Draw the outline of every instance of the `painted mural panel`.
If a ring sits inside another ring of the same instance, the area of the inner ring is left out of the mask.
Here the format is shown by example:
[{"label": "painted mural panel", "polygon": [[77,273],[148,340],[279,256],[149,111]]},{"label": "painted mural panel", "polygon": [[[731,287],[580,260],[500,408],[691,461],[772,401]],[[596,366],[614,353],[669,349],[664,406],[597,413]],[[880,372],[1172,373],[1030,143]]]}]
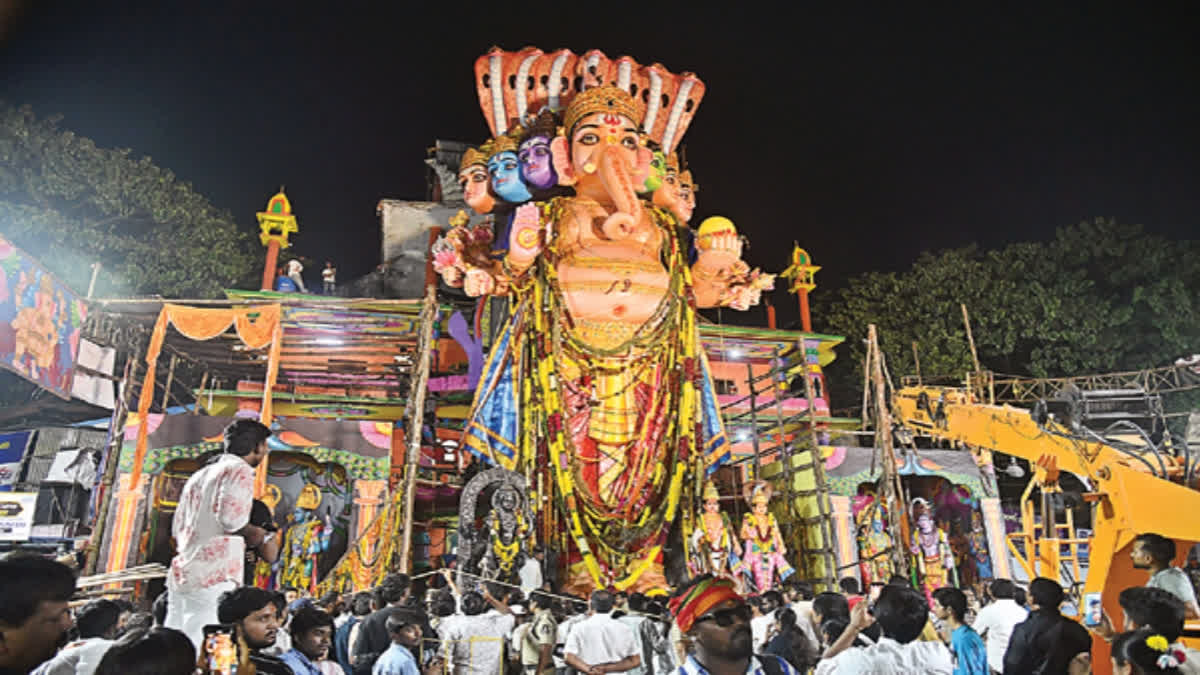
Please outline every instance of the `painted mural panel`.
[{"label": "painted mural panel", "polygon": [[70,399],[75,364],[81,331],[87,316],[86,304],[71,289],[48,273],[35,259],[0,236],[0,366],[14,372],[65,399]]},{"label": "painted mural panel", "polygon": [[[273,434],[267,443],[273,452],[293,452],[305,454],[319,462],[342,465],[350,479],[385,480],[389,473],[392,424],[384,422],[299,419],[277,418],[272,425]],[[148,418],[149,431],[146,457],[142,468],[145,473],[154,474],[162,472],[168,462],[177,459],[191,458],[222,448],[222,431],[236,418],[198,415],[174,415],[150,414]],[[131,471],[138,423],[136,414],[128,416],[119,469],[124,472]]]}]

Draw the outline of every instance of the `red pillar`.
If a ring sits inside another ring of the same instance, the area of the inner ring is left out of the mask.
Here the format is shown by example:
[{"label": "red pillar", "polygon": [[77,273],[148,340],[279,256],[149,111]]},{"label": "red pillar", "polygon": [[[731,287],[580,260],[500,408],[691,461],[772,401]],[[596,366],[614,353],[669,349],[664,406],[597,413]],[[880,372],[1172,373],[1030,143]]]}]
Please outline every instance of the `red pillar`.
[{"label": "red pillar", "polygon": [[798,290],[800,314],[801,315],[802,329],[805,332],[812,332],[811,322],[808,299],[808,290],[802,288]]},{"label": "red pillar", "polygon": [[773,305],[768,300],[767,305],[767,321],[769,329],[776,329],[777,325],[776,318],[776,311]]},{"label": "red pillar", "polygon": [[280,244],[277,240],[273,239],[268,243],[266,260],[262,280],[261,290],[273,290],[278,261],[278,256],[280,248]]}]

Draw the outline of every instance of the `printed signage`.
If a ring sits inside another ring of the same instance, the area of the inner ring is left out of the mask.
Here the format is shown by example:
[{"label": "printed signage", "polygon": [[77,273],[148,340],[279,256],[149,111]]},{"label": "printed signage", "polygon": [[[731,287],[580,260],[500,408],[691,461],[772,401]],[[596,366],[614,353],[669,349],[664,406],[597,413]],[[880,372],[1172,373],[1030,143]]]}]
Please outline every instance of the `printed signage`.
[{"label": "printed signage", "polygon": [[30,539],[32,528],[37,497],[37,493],[15,492],[0,493],[0,541],[26,541]]}]

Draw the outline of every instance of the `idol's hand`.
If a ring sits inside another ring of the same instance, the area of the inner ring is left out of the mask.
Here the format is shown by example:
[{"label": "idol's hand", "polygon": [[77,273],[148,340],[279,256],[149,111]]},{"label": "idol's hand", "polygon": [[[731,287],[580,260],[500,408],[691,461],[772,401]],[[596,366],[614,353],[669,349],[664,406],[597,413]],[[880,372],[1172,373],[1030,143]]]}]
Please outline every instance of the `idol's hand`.
[{"label": "idol's hand", "polygon": [[442,278],[446,285],[450,287],[457,288],[462,287],[464,282],[464,273],[456,267],[443,269],[440,273]]},{"label": "idol's hand", "polygon": [[699,252],[697,263],[710,270],[723,269],[731,266],[741,258],[743,246],[742,238],[736,233],[715,234],[707,239],[705,248]]},{"label": "idol's hand", "polygon": [[471,297],[478,297],[492,293],[496,286],[496,282],[493,276],[488,272],[480,268],[472,267],[467,270],[463,286],[465,293]]},{"label": "idol's hand", "polygon": [[543,248],[543,233],[540,221],[539,208],[534,204],[527,204],[517,208],[513,217],[507,258],[511,269],[521,273],[530,267]]}]

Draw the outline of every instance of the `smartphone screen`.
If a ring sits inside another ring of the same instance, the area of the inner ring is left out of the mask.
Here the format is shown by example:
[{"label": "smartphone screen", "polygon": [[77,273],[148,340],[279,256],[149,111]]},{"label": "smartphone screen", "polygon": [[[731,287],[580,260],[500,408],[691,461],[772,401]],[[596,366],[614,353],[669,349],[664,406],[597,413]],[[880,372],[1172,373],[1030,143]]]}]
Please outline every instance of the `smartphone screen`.
[{"label": "smartphone screen", "polygon": [[236,639],[235,628],[232,624],[213,624],[204,626],[203,657],[209,672],[213,675],[236,675],[239,661],[238,644]]},{"label": "smartphone screen", "polygon": [[1101,622],[1102,614],[1101,594],[1098,592],[1091,592],[1084,595],[1083,612],[1083,621],[1085,626],[1099,626]]}]

